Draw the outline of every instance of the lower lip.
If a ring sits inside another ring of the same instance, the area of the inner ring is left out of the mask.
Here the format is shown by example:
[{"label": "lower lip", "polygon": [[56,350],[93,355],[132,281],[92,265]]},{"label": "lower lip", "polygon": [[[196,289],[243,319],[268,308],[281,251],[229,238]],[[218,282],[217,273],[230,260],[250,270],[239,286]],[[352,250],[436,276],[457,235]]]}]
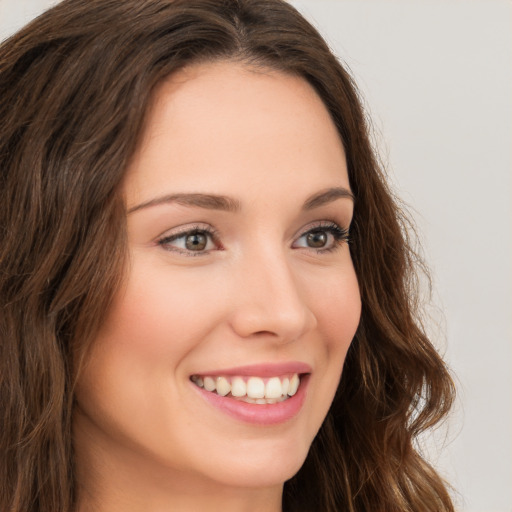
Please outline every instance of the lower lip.
[{"label": "lower lip", "polygon": [[200,395],[212,405],[224,413],[240,421],[247,423],[263,425],[273,425],[283,423],[288,421],[295,417],[300,411],[305,400],[308,382],[309,382],[309,375],[301,375],[300,384],[296,394],[281,402],[273,404],[254,404],[248,403],[228,397],[222,396],[212,392],[207,391],[191,383]]}]

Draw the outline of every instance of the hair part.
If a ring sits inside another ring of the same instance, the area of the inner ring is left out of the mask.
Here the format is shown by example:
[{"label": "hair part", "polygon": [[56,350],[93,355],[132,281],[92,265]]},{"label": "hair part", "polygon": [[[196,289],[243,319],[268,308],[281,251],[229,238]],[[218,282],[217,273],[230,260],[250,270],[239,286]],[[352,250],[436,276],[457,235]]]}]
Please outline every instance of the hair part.
[{"label": "hair part", "polygon": [[284,487],[283,506],[286,511],[323,510],[454,511],[445,483],[413,447],[416,436],[445,418],[455,391],[447,369],[423,331],[415,309],[417,259],[407,239],[407,221],[389,191],[370,144],[368,126],[353,82],[316,30],[283,0],[64,0],[0,45],[0,244],[0,411],[0,509],[12,512],[73,512],[77,498],[72,437],[73,393],[78,367],[97,333],[126,269],[126,214],[120,190],[124,174],[140,140],[155,86],[187,65],[228,59],[302,76],[313,86],[333,118],[345,148],[350,184],[356,199],[351,236],[351,252],[360,287],[363,308],[360,325],[350,348],[334,402],[301,470]]}]

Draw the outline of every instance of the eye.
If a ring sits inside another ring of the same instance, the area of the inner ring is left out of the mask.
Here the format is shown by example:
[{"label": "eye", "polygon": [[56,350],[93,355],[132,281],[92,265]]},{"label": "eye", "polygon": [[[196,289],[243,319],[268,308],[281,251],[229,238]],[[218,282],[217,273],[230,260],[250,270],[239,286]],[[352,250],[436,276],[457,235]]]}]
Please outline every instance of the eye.
[{"label": "eye", "polygon": [[332,222],[328,222],[315,226],[304,233],[294,242],[293,247],[296,248],[308,248],[317,250],[319,252],[333,251],[338,247],[345,242],[348,242],[348,231],[337,224]]},{"label": "eye", "polygon": [[199,255],[207,253],[212,250],[218,248],[218,244],[216,241],[215,233],[209,229],[199,228],[196,228],[165,236],[156,242],[165,249],[170,251],[174,251],[188,255]]}]

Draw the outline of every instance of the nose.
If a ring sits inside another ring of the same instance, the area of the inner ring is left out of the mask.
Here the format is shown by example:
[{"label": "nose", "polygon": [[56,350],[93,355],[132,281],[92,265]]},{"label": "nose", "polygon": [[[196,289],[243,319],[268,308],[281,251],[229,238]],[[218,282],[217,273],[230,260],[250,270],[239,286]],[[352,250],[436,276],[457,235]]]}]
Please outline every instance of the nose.
[{"label": "nose", "polygon": [[299,276],[295,276],[285,254],[279,254],[263,251],[255,253],[252,257],[243,258],[240,262],[235,273],[233,301],[234,305],[231,313],[230,322],[233,329],[238,335],[244,338],[269,336],[281,342],[289,342],[297,339],[316,327],[317,320],[307,301],[307,291],[300,283]]}]

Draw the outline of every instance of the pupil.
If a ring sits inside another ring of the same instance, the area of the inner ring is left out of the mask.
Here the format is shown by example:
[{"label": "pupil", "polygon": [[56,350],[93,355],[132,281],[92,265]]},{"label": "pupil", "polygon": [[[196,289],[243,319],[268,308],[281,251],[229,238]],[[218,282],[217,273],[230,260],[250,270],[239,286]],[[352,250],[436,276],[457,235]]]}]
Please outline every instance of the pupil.
[{"label": "pupil", "polygon": [[325,232],[321,231],[313,231],[315,232],[308,233],[307,236],[307,242],[310,247],[318,248],[323,247],[326,245],[327,241],[327,236]]},{"label": "pupil", "polygon": [[195,233],[190,235],[186,239],[186,248],[193,251],[204,250],[207,244],[207,238],[204,234],[200,233]]}]

